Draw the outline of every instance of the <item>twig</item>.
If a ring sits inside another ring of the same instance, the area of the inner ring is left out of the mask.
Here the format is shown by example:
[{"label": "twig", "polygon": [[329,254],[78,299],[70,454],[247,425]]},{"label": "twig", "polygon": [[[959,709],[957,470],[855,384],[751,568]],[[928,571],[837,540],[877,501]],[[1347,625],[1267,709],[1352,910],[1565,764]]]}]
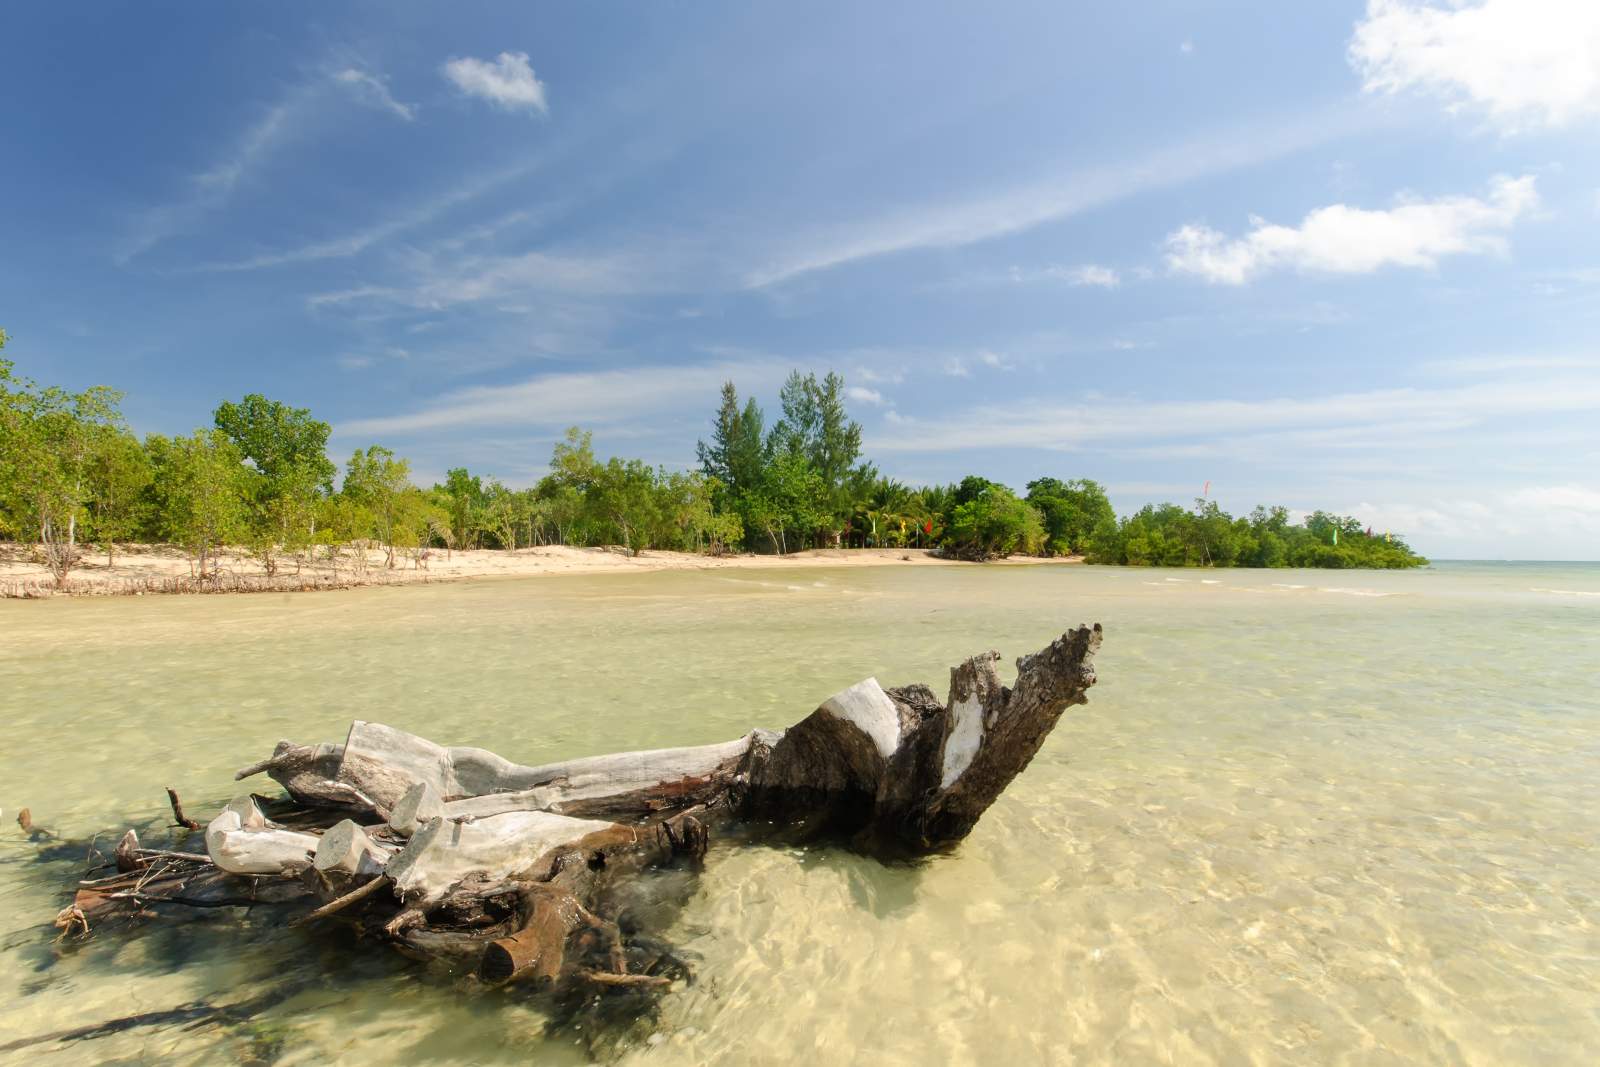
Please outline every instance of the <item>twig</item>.
[{"label": "twig", "polygon": [[387,876],[381,874],[356,889],[320,907],[292,924],[297,926],[306,925],[337,913],[372,895],[391,881]]},{"label": "twig", "polygon": [[187,818],[183,810],[182,804],[178,794],[173,788],[167,787],[166,792],[168,796],[176,825],[192,831],[201,830],[201,824],[194,820]]},{"label": "twig", "polygon": [[235,780],[240,780],[273,768],[279,760],[279,756],[275,755],[259,761],[239,770],[235,774]]},{"label": "twig", "polygon": [[589,970],[579,970],[576,975],[582,979],[602,985],[619,986],[639,986],[660,988],[670,986],[672,982],[671,978],[639,974],[621,974]]}]

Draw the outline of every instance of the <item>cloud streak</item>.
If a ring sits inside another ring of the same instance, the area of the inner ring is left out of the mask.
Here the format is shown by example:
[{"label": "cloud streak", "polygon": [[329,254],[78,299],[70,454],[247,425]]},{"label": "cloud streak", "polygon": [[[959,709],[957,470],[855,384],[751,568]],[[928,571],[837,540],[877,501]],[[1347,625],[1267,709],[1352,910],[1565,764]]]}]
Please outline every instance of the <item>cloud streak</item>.
[{"label": "cloud streak", "polygon": [[574,424],[609,425],[704,407],[726,380],[737,378],[744,389],[757,392],[777,387],[788,367],[780,362],[746,361],[679,366],[646,366],[621,369],[546,374],[504,386],[476,386],[448,392],[428,406],[403,414],[351,420],[335,427],[340,437],[357,437],[422,434],[481,427],[561,427]]},{"label": "cloud streak", "polygon": [[[946,417],[914,420],[891,437],[869,442],[870,448],[887,453],[948,452],[1009,448],[1059,450],[1140,449],[1195,455],[1215,454],[1220,442],[1256,435],[1294,436],[1296,445],[1375,447],[1378,433],[1388,428],[1425,435],[1513,418],[1581,413],[1600,408],[1600,376],[1582,373],[1536,377],[1524,375],[1505,380],[1434,389],[1397,388],[1306,398],[1283,397],[1253,400],[1138,401],[1131,399],[1062,404],[1038,402],[974,407]],[[1304,452],[1288,452],[1298,463]]]},{"label": "cloud streak", "polygon": [[812,231],[798,243],[772,256],[767,264],[746,274],[743,285],[751,290],[769,287],[802,276],[871,258],[922,249],[957,248],[1026,231],[1145,193],[1179,186],[1198,179],[1257,165],[1357,131],[1376,121],[1341,104],[1318,114],[1233,129],[1163,148],[1109,166],[1069,171],[1028,185],[905,210]]},{"label": "cloud streak", "polygon": [[415,106],[402,103],[394,98],[385,80],[362,69],[351,67],[336,72],[334,78],[338,83],[350,87],[366,100],[408,122],[415,119]]}]

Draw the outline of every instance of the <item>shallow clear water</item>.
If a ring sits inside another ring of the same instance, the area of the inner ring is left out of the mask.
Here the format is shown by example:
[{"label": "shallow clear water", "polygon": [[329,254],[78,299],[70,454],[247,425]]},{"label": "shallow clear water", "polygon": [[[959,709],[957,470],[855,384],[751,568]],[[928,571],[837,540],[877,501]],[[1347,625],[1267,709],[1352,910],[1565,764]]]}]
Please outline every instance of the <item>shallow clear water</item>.
[{"label": "shallow clear water", "polygon": [[14,1062],[582,1063],[574,1035],[547,1041],[535,1007],[442,983],[384,953],[217,915],[215,937],[177,931],[56,948],[49,928],[74,864],[41,862],[11,821],[20,806],[65,838],[160,818],[169,783],[201,814],[233,795],[232,770],[265,754],[276,739],[339,740],[351,717],[377,718],[447,742],[485,745],[520,760],[731,738],[753,724],[785,726],[860,677],[941,683],[950,663],[991,646],[1014,658],[1082,620],[1106,625],[1097,685],[955,855],[896,869],[833,850],[717,849],[669,936],[698,956],[696,984],[666,998],[658,1031],[621,1054],[628,1063],[1333,1063],[1546,1064],[1587,1062],[1600,1045],[1600,564],[1446,564],[1414,573],[1152,571],[1077,567],[758,570],[501,581],[323,594],[0,603],[0,1041],[313,977],[315,981],[250,1022],[198,1030],[151,1028],[10,1054]]}]

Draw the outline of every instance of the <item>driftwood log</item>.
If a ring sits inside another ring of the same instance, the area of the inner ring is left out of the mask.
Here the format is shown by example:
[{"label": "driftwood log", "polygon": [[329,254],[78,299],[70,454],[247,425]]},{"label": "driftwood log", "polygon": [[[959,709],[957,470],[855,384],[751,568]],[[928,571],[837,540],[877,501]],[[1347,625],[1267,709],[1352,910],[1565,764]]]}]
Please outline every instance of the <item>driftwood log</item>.
[{"label": "driftwood log", "polygon": [[362,933],[490,984],[526,981],[582,994],[656,990],[688,974],[670,950],[644,936],[624,905],[626,884],[647,869],[700,860],[715,829],[736,830],[744,840],[829,838],[885,860],[929,855],[956,845],[1031,760],[1065,709],[1085,702],[1102,633],[1098,625],[1071,630],[1039,652],[1018,659],[1015,685],[1003,685],[993,651],[953,667],[947,701],[922,684],[886,689],[870,678],[835,695],[786,732],[757,730],[722,744],[599,756],[540,766],[521,766],[483,749],[444,746],[376,722],[356,721],[342,744],[304,745],[280,741],[271,756],[238,772],[239,779],[265,773],[282,786],[289,800],[238,796],[204,826],[204,852],[145,849],[131,830],[116,847],[113,873],[85,880],[55,922],[65,936],[83,936],[116,916],[156,917],[164,907],[209,908],[277,903],[302,910],[295,923],[351,922]]}]

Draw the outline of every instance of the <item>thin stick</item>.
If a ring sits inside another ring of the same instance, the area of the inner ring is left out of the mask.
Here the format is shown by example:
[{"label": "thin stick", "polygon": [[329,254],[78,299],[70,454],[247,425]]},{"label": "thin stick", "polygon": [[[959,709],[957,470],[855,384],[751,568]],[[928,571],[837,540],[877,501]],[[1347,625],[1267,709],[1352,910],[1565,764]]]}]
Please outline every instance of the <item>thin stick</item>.
[{"label": "thin stick", "polygon": [[141,848],[137,851],[141,858],[146,857],[157,857],[191,861],[208,864],[212,863],[210,856],[205,854]]},{"label": "thin stick", "polygon": [[169,786],[166,790],[174,817],[177,825],[192,831],[201,830],[201,824],[196,821],[186,817],[178,793]]},{"label": "thin stick", "polygon": [[306,925],[337,913],[375,893],[391,881],[387,876],[381,874],[354,890],[322,906],[298,920],[292,925]]},{"label": "thin stick", "polygon": [[589,970],[577,971],[578,977],[602,985],[664,987],[671,985],[672,980],[666,977],[636,974],[620,974]]}]

